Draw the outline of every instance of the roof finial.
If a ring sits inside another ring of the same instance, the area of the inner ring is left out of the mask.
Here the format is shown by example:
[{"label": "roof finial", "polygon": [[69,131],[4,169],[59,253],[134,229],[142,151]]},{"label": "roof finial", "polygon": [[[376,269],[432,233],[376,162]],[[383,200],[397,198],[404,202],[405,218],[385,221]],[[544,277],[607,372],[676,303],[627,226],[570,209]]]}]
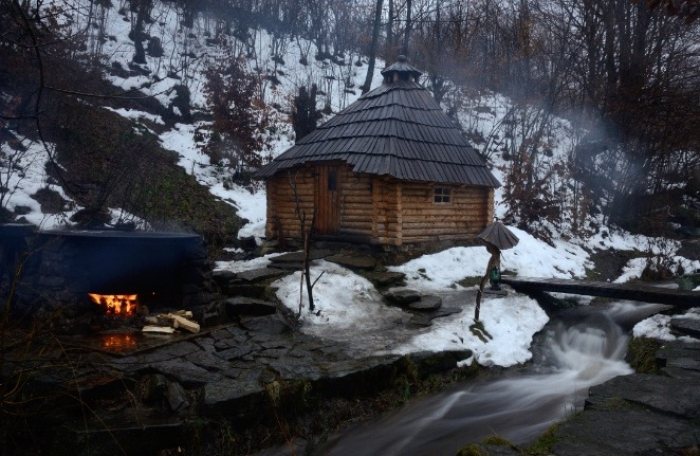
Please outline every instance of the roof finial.
[{"label": "roof finial", "polygon": [[383,70],[382,73],[384,77],[384,83],[390,83],[398,81],[404,81],[417,82],[422,73],[408,63],[405,55],[399,55],[396,62]]}]

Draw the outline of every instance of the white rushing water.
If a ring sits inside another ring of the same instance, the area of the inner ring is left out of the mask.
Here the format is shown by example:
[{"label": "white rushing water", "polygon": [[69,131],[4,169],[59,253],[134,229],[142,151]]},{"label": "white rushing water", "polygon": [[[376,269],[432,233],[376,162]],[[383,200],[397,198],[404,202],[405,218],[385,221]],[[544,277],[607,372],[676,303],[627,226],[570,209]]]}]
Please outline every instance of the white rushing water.
[{"label": "white rushing water", "polygon": [[[469,384],[453,391],[414,401],[391,415],[345,434],[328,445],[317,454],[327,456],[372,455],[393,456],[451,455],[467,444],[481,441],[486,437],[498,435],[518,444],[525,444],[535,439],[554,423],[571,415],[582,408],[590,387],[620,375],[628,375],[633,371],[624,360],[628,338],[606,312],[594,312],[586,311],[551,323],[545,328],[543,342],[536,347],[533,368],[527,373],[484,383]],[[621,314],[636,313],[640,307],[633,306]],[[616,306],[610,315],[617,317],[621,315],[620,307]]]}]

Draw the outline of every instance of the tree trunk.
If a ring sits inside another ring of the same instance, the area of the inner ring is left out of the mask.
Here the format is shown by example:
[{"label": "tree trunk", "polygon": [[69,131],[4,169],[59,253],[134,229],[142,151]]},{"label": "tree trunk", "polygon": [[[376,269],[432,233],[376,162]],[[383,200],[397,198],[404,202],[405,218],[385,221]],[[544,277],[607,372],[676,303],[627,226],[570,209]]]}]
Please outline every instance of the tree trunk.
[{"label": "tree trunk", "polygon": [[406,5],[406,21],[404,33],[404,39],[402,49],[402,54],[408,57],[409,49],[409,43],[410,33],[412,25],[412,0],[407,0]]},{"label": "tree trunk", "polygon": [[370,90],[374,73],[374,69],[377,50],[382,11],[383,0],[377,0],[372,36],[371,46],[369,53],[369,60],[367,73],[364,84],[361,88],[363,94],[367,93]]}]

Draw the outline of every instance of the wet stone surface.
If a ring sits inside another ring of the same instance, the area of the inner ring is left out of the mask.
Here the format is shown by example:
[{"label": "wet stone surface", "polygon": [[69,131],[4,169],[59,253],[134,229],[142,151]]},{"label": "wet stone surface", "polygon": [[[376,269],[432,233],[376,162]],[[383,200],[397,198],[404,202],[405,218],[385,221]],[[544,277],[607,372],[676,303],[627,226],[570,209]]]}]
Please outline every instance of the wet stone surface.
[{"label": "wet stone surface", "polygon": [[700,344],[685,342],[668,342],[657,354],[657,364],[662,366],[659,375],[640,374],[618,377],[592,388],[583,412],[566,421],[554,431],[554,436],[560,440],[553,445],[553,454],[557,456],[569,456],[591,454],[602,456],[696,454],[700,438],[700,430],[696,424],[700,411],[700,389],[697,385],[700,380]]},{"label": "wet stone surface", "polygon": [[[25,359],[25,353],[10,352],[3,366],[4,374],[11,378],[15,369],[41,366],[43,372],[29,388],[37,388],[37,395],[46,390],[56,391],[61,398],[60,407],[47,401],[46,420],[51,421],[52,410],[66,409],[65,397],[75,397],[75,387],[79,388],[81,397],[92,410],[101,410],[101,404],[111,403],[109,415],[99,416],[115,435],[133,435],[132,429],[142,429],[142,435],[180,427],[186,416],[223,417],[250,426],[269,415],[260,412],[270,408],[269,388],[285,382],[307,382],[315,388],[341,395],[353,395],[365,389],[372,390],[389,379],[402,358],[397,355],[356,358],[344,343],[324,340],[295,331],[280,312],[269,313],[275,305],[255,299],[236,297],[225,302],[226,313],[235,316],[235,321],[217,328],[207,328],[197,335],[158,336],[158,344],[119,354],[78,345],[68,354],[59,347],[43,347],[38,354]],[[81,431],[79,435],[68,429],[82,419],[78,404],[72,404],[76,411],[74,419],[67,419],[64,411],[55,417],[55,427],[67,430],[63,438],[82,440],[110,452],[100,441],[103,437],[103,429]],[[135,398],[137,408],[146,416],[166,416],[165,427],[159,420],[151,430],[149,425],[137,420],[132,400],[124,401],[125,396]],[[457,362],[453,360],[444,369],[454,368]],[[170,443],[175,446],[181,443],[176,439]],[[429,366],[443,366],[440,362]]]}]

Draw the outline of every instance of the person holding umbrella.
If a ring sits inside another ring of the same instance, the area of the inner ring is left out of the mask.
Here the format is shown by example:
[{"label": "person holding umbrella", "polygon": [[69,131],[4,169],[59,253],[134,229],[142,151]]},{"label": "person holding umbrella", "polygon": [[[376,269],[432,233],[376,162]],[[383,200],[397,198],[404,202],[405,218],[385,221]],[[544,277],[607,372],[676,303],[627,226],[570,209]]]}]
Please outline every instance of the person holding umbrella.
[{"label": "person holding umbrella", "polygon": [[474,320],[478,323],[482,295],[486,282],[490,280],[492,285],[491,289],[496,290],[500,290],[499,282],[500,280],[500,262],[501,250],[513,248],[520,240],[499,221],[496,221],[486,227],[484,231],[478,235],[488,251],[491,255],[487,267],[485,275],[482,277],[477,294]]}]

